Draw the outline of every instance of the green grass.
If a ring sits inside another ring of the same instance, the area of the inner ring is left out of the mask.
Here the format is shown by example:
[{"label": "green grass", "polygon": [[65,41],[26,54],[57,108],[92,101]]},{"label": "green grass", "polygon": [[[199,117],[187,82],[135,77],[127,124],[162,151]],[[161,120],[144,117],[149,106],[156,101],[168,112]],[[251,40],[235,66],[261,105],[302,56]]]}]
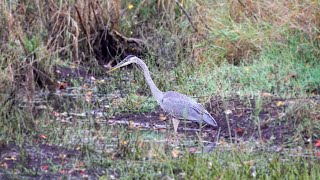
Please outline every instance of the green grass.
[{"label": "green grass", "polygon": [[[109,178],[115,172],[122,179],[142,178],[150,179],[167,178],[210,179],[214,178],[229,179],[316,179],[320,174],[319,160],[312,151],[307,150],[302,152],[295,148],[289,149],[276,150],[275,147],[265,147],[265,145],[254,142],[241,143],[237,144],[221,143],[211,153],[201,153],[202,146],[198,144],[198,140],[187,137],[180,139],[180,146],[174,146],[168,141],[166,141],[167,136],[162,133],[152,131],[130,130],[125,128],[109,127],[101,124],[101,130],[94,130],[94,119],[87,121],[83,121],[79,120],[71,126],[58,122],[51,121],[51,122],[40,121],[41,133],[45,134],[48,138],[45,142],[51,144],[63,144],[63,147],[72,149],[76,148],[82,152],[83,158],[78,157],[71,162],[84,162],[86,168],[102,168],[108,173],[100,178]],[[57,172],[65,168],[65,165],[57,166],[55,163],[50,166],[52,172]],[[200,150],[198,154],[189,153],[190,147],[194,147]],[[171,154],[176,150],[178,150],[177,157]],[[25,137],[27,142],[29,138]]]},{"label": "green grass", "polygon": [[[129,165],[125,162],[117,164],[115,167],[121,169],[119,174],[122,174],[123,179],[138,178],[168,178],[207,179],[213,179],[217,178],[224,179],[301,179],[315,179],[319,176],[320,170],[316,161],[308,161],[302,158],[284,158],[276,154],[258,153],[246,154],[240,153],[236,155],[231,155],[235,152],[217,152],[207,155],[201,154],[197,155],[185,154],[182,158],[172,159],[166,159],[162,162],[151,160],[148,162],[137,162]],[[292,164],[300,165],[292,167]]]},{"label": "green grass", "polygon": [[[253,97],[258,99],[255,112],[261,111],[261,92],[267,92],[278,98],[303,98],[313,96],[309,91],[320,87],[320,76],[319,41],[311,38],[313,34],[319,33],[319,29],[310,25],[313,29],[311,35],[291,26],[297,25],[296,20],[283,17],[289,23],[279,26],[277,20],[260,17],[259,21],[254,21],[249,17],[244,17],[244,21],[236,22],[229,16],[231,8],[222,1],[199,1],[197,5],[192,1],[188,1],[185,6],[202,33],[204,33],[204,38],[194,32],[184,14],[177,8],[165,7],[167,1],[161,0],[147,3],[141,7],[140,21],[151,21],[149,25],[154,33],[150,34],[150,29],[141,27],[138,22],[137,32],[142,33],[147,45],[144,59],[152,73],[155,82],[162,91],[174,90],[196,98],[203,104],[213,97],[230,97],[238,94],[240,98]],[[305,152],[301,152],[294,139],[304,139],[303,134],[311,138],[319,139],[320,124],[310,116],[320,108],[309,104],[289,108],[287,116],[295,116],[296,131],[284,146],[293,149],[284,149],[280,146],[275,147],[271,144],[259,144],[259,142],[239,143],[229,143],[221,140],[216,149],[209,153],[200,153],[203,146],[200,137],[186,135],[175,141],[169,138],[176,136],[170,131],[162,132],[121,127],[99,123],[102,119],[91,116],[84,118],[75,118],[68,122],[62,122],[51,114],[50,103],[48,111],[36,117],[24,112],[19,103],[1,94],[1,100],[7,99],[9,103],[1,103],[0,116],[0,146],[13,142],[22,147],[26,145],[37,146],[39,142],[34,143],[42,133],[48,138],[40,142],[81,151],[81,157],[75,157],[71,162],[74,167],[78,161],[84,162],[86,168],[103,168],[107,173],[100,179],[108,179],[115,171],[121,179],[287,179],[317,179],[320,175],[319,154],[313,154],[312,145],[299,144]],[[98,93],[109,95],[118,90],[122,90],[126,96],[115,102],[107,98],[108,106],[106,113],[108,117],[128,113],[141,113],[154,111],[158,106],[153,98],[140,70],[135,67],[133,69],[125,68],[113,73],[111,78],[106,81],[96,84]],[[24,46],[29,53],[34,51],[43,67],[51,68],[55,64],[72,64],[61,59],[71,59],[72,48],[68,51],[69,57],[58,57],[57,52],[48,55],[42,38],[35,35],[25,39]],[[16,73],[11,73],[11,67],[15,67],[18,59],[25,59],[22,52],[15,53],[17,44],[4,48],[9,53],[0,55],[0,65],[3,70],[1,82],[7,82]],[[87,103],[84,99],[76,100],[64,98],[57,100],[59,112],[90,112],[99,105]],[[130,32],[136,26],[131,15],[135,12],[133,8],[123,20],[123,32]],[[248,56],[239,55],[239,64],[234,66],[227,56],[238,49],[253,53]],[[201,16],[205,18],[206,26],[199,20],[197,13],[192,10],[195,5],[202,9]],[[38,174],[34,169],[26,169],[23,163],[17,168],[30,175]],[[64,165],[50,164],[50,172],[57,172],[64,169]],[[193,154],[189,152],[191,147],[198,148],[199,154]],[[278,12],[274,18],[282,19],[283,12]],[[20,151],[21,157],[26,161],[25,151]],[[138,8],[140,1],[134,1],[133,6]],[[280,124],[290,118],[282,118]],[[293,19],[298,11],[291,13]],[[158,3],[165,6],[155,8]],[[254,120],[259,120],[254,113]],[[192,54],[198,52],[203,56]],[[1,90],[10,85],[4,87],[0,84]],[[205,7],[220,7],[210,9]]]},{"label": "green grass", "polygon": [[[242,64],[239,66],[233,66],[227,63],[223,63],[219,66],[215,66],[209,69],[205,68],[209,65],[204,65],[204,67],[198,71],[198,73],[188,78],[185,83],[195,85],[193,86],[188,86],[182,85],[182,87],[191,87],[185,91],[189,92],[210,95],[209,93],[228,95],[235,93],[241,95],[257,95],[263,91],[269,92],[277,96],[283,97],[298,96],[305,96],[308,88],[313,87],[320,83],[319,76],[320,78],[320,66],[318,63],[311,66],[308,62],[299,61],[297,54],[291,51],[287,48],[275,45],[262,51],[260,57],[249,64]],[[315,57],[312,61],[313,62],[317,61]],[[200,72],[203,76],[199,76]]]},{"label": "green grass", "polygon": [[[316,49],[315,45],[309,44],[301,44],[298,37],[286,44],[275,43],[261,50],[260,56],[251,60],[251,63],[242,63],[238,66],[231,65],[227,62],[223,62],[219,65],[215,64],[214,59],[208,59],[208,61],[196,67],[191,67],[183,63],[172,70],[174,71],[164,69],[160,72],[149,63],[150,68],[154,79],[159,88],[163,90],[173,90],[193,96],[198,97],[207,97],[207,99],[213,96],[228,96],[236,94],[242,96],[257,96],[263,92],[267,92],[272,94],[277,97],[287,98],[298,97],[303,97],[310,96],[308,90],[316,88],[320,83],[320,65],[318,57],[312,51]],[[130,93],[134,93],[137,91],[145,91],[150,97],[150,91],[144,79],[143,74],[138,68],[134,68],[135,79],[140,83],[128,85],[134,89],[130,89]],[[301,52],[301,48],[308,52]],[[121,73],[129,70],[123,69]],[[306,50],[304,46],[308,47]]]}]

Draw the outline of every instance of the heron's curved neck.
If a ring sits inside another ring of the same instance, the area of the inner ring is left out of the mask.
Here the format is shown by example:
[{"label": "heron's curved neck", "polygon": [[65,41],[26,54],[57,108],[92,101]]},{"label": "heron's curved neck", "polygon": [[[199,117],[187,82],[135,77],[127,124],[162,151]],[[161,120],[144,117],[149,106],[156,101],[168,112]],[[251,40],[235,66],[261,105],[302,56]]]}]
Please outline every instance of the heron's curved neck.
[{"label": "heron's curved neck", "polygon": [[149,86],[153,95],[159,104],[163,97],[163,92],[158,89],[151,77],[150,72],[148,68],[145,63],[141,60],[139,59],[137,62],[137,63],[143,70],[145,79]]}]

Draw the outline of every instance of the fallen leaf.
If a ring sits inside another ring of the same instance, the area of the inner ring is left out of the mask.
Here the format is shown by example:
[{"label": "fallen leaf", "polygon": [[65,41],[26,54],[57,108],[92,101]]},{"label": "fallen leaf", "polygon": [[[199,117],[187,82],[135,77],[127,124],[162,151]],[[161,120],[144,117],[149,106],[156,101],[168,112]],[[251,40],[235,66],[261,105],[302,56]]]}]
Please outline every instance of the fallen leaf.
[{"label": "fallen leaf", "polygon": [[91,96],[86,95],[85,97],[85,101],[90,102],[91,100]]},{"label": "fallen leaf", "polygon": [[188,152],[191,153],[196,153],[197,152],[197,148],[195,147],[190,147],[189,149],[188,147]]},{"label": "fallen leaf", "polygon": [[320,147],[320,139],[318,140],[317,141],[315,145],[316,147]]},{"label": "fallen leaf", "polygon": [[277,101],[276,104],[277,107],[284,106],[285,104],[285,102],[283,101]]},{"label": "fallen leaf", "polygon": [[79,170],[80,175],[85,175],[85,170]]},{"label": "fallen leaf", "polygon": [[68,85],[68,83],[67,82],[63,82],[57,81],[56,84],[57,89],[62,90],[66,89]]},{"label": "fallen leaf", "polygon": [[243,134],[245,130],[244,128],[239,127],[235,129],[235,132],[238,134]]},{"label": "fallen leaf", "polygon": [[87,90],[86,95],[91,96],[92,96],[93,92],[92,91],[88,91]]},{"label": "fallen leaf", "polygon": [[48,169],[48,165],[44,164],[43,166],[42,164],[42,169],[43,171],[47,171]]},{"label": "fallen leaf", "polygon": [[271,97],[274,96],[270,93],[266,92],[262,92],[261,95],[263,97]]},{"label": "fallen leaf", "polygon": [[76,168],[83,168],[85,166],[84,162],[78,162],[78,165],[77,163]]},{"label": "fallen leaf", "polygon": [[58,173],[62,174],[66,174],[66,170],[62,170],[64,169],[58,171],[60,172]]},{"label": "fallen leaf", "polygon": [[52,111],[51,114],[56,117],[59,117],[60,115],[60,113],[56,111]]},{"label": "fallen leaf", "polygon": [[135,7],[130,3],[129,5],[128,3],[128,9],[130,10]]},{"label": "fallen leaf", "polygon": [[8,169],[9,166],[7,166],[9,165],[5,162],[1,164],[0,165],[1,168]]},{"label": "fallen leaf", "polygon": [[132,121],[129,121],[129,129],[135,129],[134,121],[130,120]]},{"label": "fallen leaf", "polygon": [[101,84],[105,83],[105,80],[103,79],[101,80],[97,80],[96,83]]},{"label": "fallen leaf", "polygon": [[43,139],[47,139],[47,138],[44,134],[40,134],[39,137],[39,138]]},{"label": "fallen leaf", "polygon": [[161,121],[165,121],[167,119],[165,115],[163,114],[158,115],[160,116],[159,119]]},{"label": "fallen leaf", "polygon": [[86,83],[81,86],[85,89],[89,89],[90,87],[90,85]]},{"label": "fallen leaf", "polygon": [[7,156],[3,159],[6,160],[16,161],[17,160],[16,156],[9,156],[11,155]]},{"label": "fallen leaf", "polygon": [[122,145],[127,145],[127,141],[123,140],[121,140],[120,143]]},{"label": "fallen leaf", "polygon": [[177,149],[175,149],[171,151],[171,153],[172,157],[177,158],[181,152]]}]

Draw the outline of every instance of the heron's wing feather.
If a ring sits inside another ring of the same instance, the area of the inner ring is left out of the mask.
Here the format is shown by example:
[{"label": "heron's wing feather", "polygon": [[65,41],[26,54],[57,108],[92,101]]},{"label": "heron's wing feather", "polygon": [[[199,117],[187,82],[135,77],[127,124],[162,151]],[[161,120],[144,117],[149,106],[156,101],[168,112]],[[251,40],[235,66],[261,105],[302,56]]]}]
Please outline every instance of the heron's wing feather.
[{"label": "heron's wing feather", "polygon": [[187,119],[193,121],[199,122],[203,120],[208,123],[214,125],[216,125],[216,123],[211,115],[207,112],[203,106],[191,98],[183,94],[178,93],[176,92],[170,91],[165,93],[161,103],[161,107],[167,112],[177,118],[182,119]]}]

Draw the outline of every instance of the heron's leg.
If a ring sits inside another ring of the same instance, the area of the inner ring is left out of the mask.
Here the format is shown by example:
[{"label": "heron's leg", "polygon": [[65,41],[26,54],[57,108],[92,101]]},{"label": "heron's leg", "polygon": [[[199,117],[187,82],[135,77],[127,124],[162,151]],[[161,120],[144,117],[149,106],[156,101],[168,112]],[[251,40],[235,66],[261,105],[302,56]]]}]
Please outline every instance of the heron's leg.
[{"label": "heron's leg", "polygon": [[177,119],[173,117],[172,116],[172,121],[174,129],[174,132],[177,133],[178,126],[180,122],[181,121]]}]

